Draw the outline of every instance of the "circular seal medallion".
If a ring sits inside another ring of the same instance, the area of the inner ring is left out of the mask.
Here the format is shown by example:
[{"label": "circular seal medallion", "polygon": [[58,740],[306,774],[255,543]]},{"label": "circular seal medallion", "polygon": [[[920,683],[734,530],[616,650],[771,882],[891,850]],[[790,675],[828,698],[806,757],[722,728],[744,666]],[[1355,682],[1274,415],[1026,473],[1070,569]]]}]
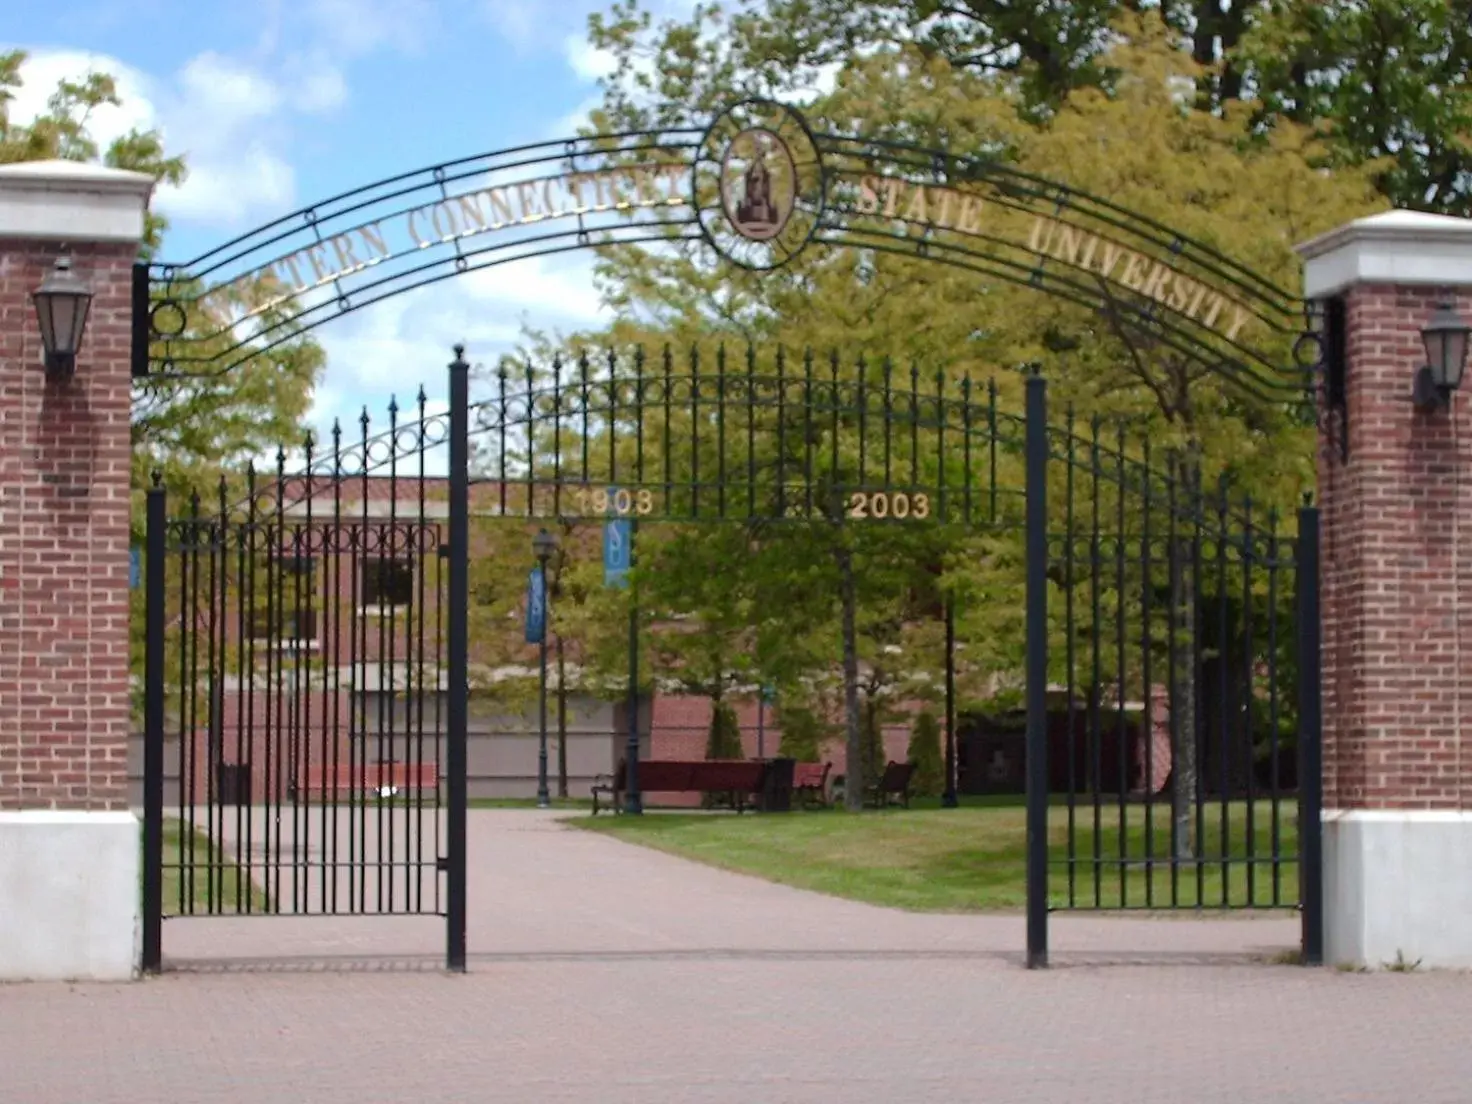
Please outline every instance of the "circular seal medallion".
[{"label": "circular seal medallion", "polygon": [[707,130],[695,157],[694,202],[704,238],[725,258],[750,269],[765,270],[778,267],[795,257],[812,237],[819,224],[826,198],[819,151],[808,128],[797,111],[769,101],[745,101],[725,111]]}]

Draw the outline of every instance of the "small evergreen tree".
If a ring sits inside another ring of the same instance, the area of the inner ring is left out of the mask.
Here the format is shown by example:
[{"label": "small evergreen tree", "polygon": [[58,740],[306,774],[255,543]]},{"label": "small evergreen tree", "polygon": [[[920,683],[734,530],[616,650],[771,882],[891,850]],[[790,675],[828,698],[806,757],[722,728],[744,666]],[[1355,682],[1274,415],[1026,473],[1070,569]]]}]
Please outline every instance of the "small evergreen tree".
[{"label": "small evergreen tree", "polygon": [[917,716],[912,726],[906,761],[914,764],[910,791],[913,796],[933,797],[941,795],[944,784],[944,769],[942,754],[940,727],[935,716],[927,710]]},{"label": "small evergreen tree", "polygon": [[744,754],[738,720],[733,708],[723,702],[717,702],[713,711],[708,737],[705,755],[707,760],[728,759],[744,759]]}]

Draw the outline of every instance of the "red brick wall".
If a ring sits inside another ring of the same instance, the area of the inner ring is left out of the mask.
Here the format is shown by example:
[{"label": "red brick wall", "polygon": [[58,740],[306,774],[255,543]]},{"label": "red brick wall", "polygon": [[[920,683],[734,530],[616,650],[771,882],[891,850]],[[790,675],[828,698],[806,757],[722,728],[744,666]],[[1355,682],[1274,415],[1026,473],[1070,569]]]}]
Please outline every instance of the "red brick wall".
[{"label": "red brick wall", "polygon": [[[1410,403],[1413,372],[1424,360],[1420,331],[1440,297],[1433,289],[1361,285],[1347,295],[1349,459],[1341,463],[1336,442],[1321,436],[1319,487],[1322,515],[1323,684],[1325,803],[1327,808],[1466,808],[1472,795],[1472,744],[1464,734],[1472,706],[1463,689],[1468,660],[1462,644],[1472,632],[1472,522],[1465,483],[1472,478],[1472,419],[1468,387],[1454,396],[1452,412],[1418,413]],[[1472,298],[1464,293],[1457,304],[1463,317],[1472,316]]]},{"label": "red brick wall", "polygon": [[120,808],[126,805],[126,754],[128,726],[128,594],[130,355],[130,281],[135,245],[74,246],[71,251],[77,273],[95,293],[77,372],[70,382],[48,384],[41,363],[40,340],[30,296],[52,267],[59,250],[51,244],[0,239],[0,808]]}]

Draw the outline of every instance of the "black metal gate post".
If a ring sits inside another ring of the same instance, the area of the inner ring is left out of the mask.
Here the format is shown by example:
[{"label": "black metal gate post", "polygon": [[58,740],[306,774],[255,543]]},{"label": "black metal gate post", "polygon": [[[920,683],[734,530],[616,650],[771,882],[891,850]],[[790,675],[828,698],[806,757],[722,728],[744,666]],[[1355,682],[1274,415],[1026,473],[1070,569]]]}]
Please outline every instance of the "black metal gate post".
[{"label": "black metal gate post", "polygon": [[[625,757],[626,813],[638,815],[643,813],[642,798],[638,779],[639,743],[639,697],[638,682],[639,642],[639,614],[636,594],[631,589],[630,602],[629,629],[628,731]],[[634,564],[637,519],[632,519],[629,526],[629,563],[631,570]]]},{"label": "black metal gate post", "polygon": [[155,474],[153,485],[147,492],[145,594],[146,610],[143,793],[142,970],[153,974],[161,969],[164,772],[165,638],[167,527],[167,493]]},{"label": "black metal gate post", "polygon": [[946,780],[942,801],[943,808],[958,807],[955,717],[955,635],[954,604],[952,599],[947,598],[945,608],[945,763]]},{"label": "black metal gate post", "polygon": [[1298,603],[1299,683],[1299,818],[1300,888],[1303,964],[1316,966],[1323,964],[1324,920],[1322,852],[1322,759],[1320,561],[1320,517],[1318,507],[1306,504],[1298,513],[1298,546],[1296,556]]},{"label": "black metal gate post", "polygon": [[1026,382],[1025,472],[1026,476],[1026,678],[1027,968],[1046,968],[1048,953],[1048,834],[1047,692],[1048,674],[1047,645],[1047,588],[1048,584],[1047,505],[1048,430],[1046,419],[1046,383],[1035,369]]},{"label": "black metal gate post", "polygon": [[449,450],[448,689],[446,742],[448,805],[447,846],[447,928],[446,967],[452,972],[466,971],[467,887],[467,737],[468,715],[468,529],[469,429],[468,364],[464,358],[464,345],[454,346],[455,359],[449,366]]}]

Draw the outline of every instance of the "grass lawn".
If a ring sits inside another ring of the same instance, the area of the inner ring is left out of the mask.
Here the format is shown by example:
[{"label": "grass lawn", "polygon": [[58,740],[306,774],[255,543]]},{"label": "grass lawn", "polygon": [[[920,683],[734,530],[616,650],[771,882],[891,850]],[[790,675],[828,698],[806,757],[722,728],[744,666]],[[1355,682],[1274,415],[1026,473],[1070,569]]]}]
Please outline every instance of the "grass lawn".
[{"label": "grass lawn", "polygon": [[249,881],[237,866],[212,846],[207,834],[194,829],[191,847],[188,831],[179,819],[165,818],[163,828],[163,906],[165,915],[198,915],[244,913],[248,907],[252,911],[265,911],[268,898],[263,890]]},{"label": "grass lawn", "polygon": [[[536,808],[536,798],[479,798],[468,800],[467,807],[474,809],[525,809]],[[591,811],[592,802],[590,798],[577,798],[573,797],[563,798],[551,797],[551,808],[566,811]]]},{"label": "grass lawn", "polygon": [[[641,817],[586,817],[568,823],[708,864],[846,898],[918,911],[973,911],[1013,909],[1025,906],[1025,810],[1018,799],[966,801],[959,809],[940,809],[935,801],[917,801],[914,808],[852,814],[842,810],[744,815],[653,812]],[[1249,858],[1248,809],[1243,803],[1204,807],[1205,832],[1196,853],[1204,860],[1171,866],[1169,806],[1126,805],[1122,820],[1118,805],[1102,805],[1097,833],[1092,805],[1076,806],[1073,850],[1069,850],[1068,807],[1055,803],[1049,814],[1050,902],[1053,907],[1100,908],[1293,907],[1298,899],[1297,861],[1272,862],[1272,803],[1258,800],[1253,807],[1251,862]],[[1279,802],[1280,852],[1297,855],[1296,805]]]}]

